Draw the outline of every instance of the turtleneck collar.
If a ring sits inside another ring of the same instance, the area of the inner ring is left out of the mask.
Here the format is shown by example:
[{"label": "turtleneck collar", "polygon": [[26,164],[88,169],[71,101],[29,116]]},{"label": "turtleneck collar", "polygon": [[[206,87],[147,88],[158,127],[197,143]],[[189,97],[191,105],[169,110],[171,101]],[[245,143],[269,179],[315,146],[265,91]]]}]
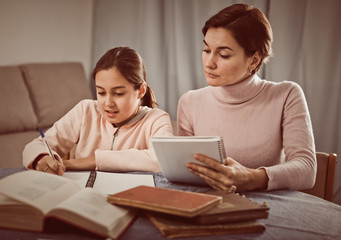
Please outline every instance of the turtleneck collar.
[{"label": "turtleneck collar", "polygon": [[265,85],[265,81],[261,79],[255,74],[253,75],[252,75],[246,79],[238,83],[231,85],[215,87],[211,87],[211,91],[215,98],[219,101],[223,103],[233,104],[237,104],[245,102],[251,99],[257,95],[264,87]]}]

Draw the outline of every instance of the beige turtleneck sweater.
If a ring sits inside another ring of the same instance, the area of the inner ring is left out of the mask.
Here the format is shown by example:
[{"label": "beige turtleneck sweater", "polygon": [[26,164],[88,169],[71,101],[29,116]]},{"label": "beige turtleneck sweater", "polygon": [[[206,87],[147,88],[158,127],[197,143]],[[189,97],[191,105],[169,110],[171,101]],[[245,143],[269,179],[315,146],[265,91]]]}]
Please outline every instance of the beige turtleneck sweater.
[{"label": "beige turtleneck sweater", "polygon": [[313,186],[316,174],[316,167],[315,146],[311,121],[306,101],[302,90],[296,83],[286,81],[277,83],[261,80],[256,74],[247,79],[234,85],[219,87],[213,87],[209,86],[204,88],[187,92],[180,99],[178,105],[178,135],[214,135],[223,137],[225,147],[227,155],[248,168],[264,168],[269,179],[268,190],[281,189],[292,189],[296,190],[309,188]]}]

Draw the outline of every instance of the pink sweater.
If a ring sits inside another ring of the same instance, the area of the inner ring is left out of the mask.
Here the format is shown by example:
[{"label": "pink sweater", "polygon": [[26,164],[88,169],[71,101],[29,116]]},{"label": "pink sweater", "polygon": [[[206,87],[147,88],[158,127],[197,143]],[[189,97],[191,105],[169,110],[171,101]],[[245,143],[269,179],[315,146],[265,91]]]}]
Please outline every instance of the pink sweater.
[{"label": "pink sweater", "polygon": [[223,137],[225,147],[227,155],[248,168],[264,168],[269,179],[268,190],[279,189],[292,189],[297,190],[311,188],[315,181],[317,167],[315,153],[315,147],[310,116],[303,91],[296,83],[287,81],[276,83],[263,80],[255,75],[235,85],[220,87],[207,87],[185,93],[180,99],[178,105],[178,135],[215,135]]},{"label": "pink sweater", "polygon": [[[146,115],[141,119],[117,128],[103,118],[97,106],[97,102],[93,100],[84,100],[79,103],[49,129],[45,134],[46,139],[49,144],[59,159],[64,155],[70,151],[73,146],[77,143],[75,158],[80,158],[87,157],[95,153],[96,164],[97,170],[108,171],[150,171],[157,172],[161,171],[159,167],[157,159],[151,146],[150,139],[152,136],[173,135],[173,132],[169,115],[161,109],[149,109],[145,107],[148,111]],[[37,156],[42,153],[47,153],[41,138],[39,137],[26,146],[23,152],[23,162],[24,166],[30,168],[32,163]],[[113,136],[117,130],[117,136]]]}]

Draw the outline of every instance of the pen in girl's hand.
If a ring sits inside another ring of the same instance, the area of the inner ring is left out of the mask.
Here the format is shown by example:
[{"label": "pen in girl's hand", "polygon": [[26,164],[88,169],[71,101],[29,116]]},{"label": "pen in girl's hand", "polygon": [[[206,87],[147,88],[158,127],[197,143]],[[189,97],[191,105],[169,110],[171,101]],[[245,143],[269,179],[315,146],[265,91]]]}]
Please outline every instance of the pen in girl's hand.
[{"label": "pen in girl's hand", "polygon": [[45,146],[51,158],[55,160],[56,162],[56,160],[46,140],[45,141],[45,136],[41,128],[39,128],[39,131],[42,138]]}]

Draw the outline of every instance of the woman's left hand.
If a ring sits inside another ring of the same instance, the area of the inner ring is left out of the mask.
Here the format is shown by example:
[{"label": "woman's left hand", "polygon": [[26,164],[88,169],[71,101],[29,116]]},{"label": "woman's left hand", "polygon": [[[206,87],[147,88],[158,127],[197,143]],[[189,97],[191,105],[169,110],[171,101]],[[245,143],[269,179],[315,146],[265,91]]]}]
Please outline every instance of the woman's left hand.
[{"label": "woman's left hand", "polygon": [[94,155],[89,157],[83,158],[78,158],[66,160],[63,160],[63,163],[66,168],[66,170],[83,170],[87,171],[91,170],[95,170],[96,166],[95,157]]},{"label": "woman's left hand", "polygon": [[195,154],[194,158],[200,162],[205,164],[208,166],[205,166],[191,162],[186,165],[190,172],[199,176],[209,184],[213,188],[216,190],[230,191],[234,185],[238,191],[265,190],[267,187],[268,178],[266,174],[265,169],[252,169],[245,167],[236,161],[229,157],[223,160],[223,164],[214,159],[208,157],[200,154]]}]

